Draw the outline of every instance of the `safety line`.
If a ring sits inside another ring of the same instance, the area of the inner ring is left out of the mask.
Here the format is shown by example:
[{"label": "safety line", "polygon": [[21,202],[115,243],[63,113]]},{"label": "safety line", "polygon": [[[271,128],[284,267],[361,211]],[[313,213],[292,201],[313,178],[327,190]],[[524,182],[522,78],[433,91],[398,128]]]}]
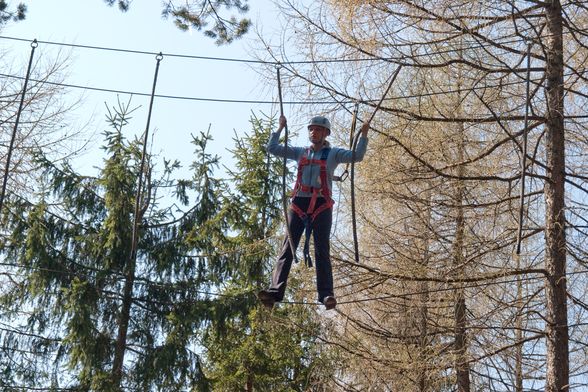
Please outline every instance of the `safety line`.
[{"label": "safety line", "polygon": [[[50,45],[70,47],[75,48],[96,50],[145,55],[156,55],[160,53],[166,57],[173,57],[200,60],[268,65],[272,66],[283,65],[326,64],[379,61],[393,62],[402,59],[391,57],[382,57],[372,54],[373,57],[365,58],[344,59],[340,58],[335,59],[315,60],[295,60],[291,61],[283,60],[259,60],[239,58],[206,56],[172,53],[147,51],[143,50],[117,48],[104,46],[81,44],[76,44],[64,42],[38,40],[39,43]],[[496,45],[513,45],[522,44],[530,40],[547,39],[554,36],[547,34],[539,37],[529,38],[519,38],[495,42],[495,44],[481,43],[476,39],[476,44],[467,46],[469,50],[476,49],[483,49],[496,47]],[[450,49],[446,49],[419,54],[412,54],[409,56],[413,58],[426,57],[431,57],[435,55],[442,55],[459,52],[459,49]],[[393,46],[398,49],[403,47],[410,48],[416,46],[423,46],[428,43],[398,43]],[[0,39],[27,42],[33,41],[28,38],[24,38],[0,35]],[[572,34],[571,31],[565,31],[563,35]]]},{"label": "safety line", "polygon": [[144,135],[141,157],[138,176],[138,182],[135,202],[130,254],[126,270],[126,276],[123,289],[123,293],[121,309],[119,317],[119,328],[116,340],[116,347],[113,359],[112,374],[115,386],[119,387],[122,378],[123,366],[126,349],[127,335],[131,308],[133,301],[133,291],[137,261],[139,229],[140,222],[142,218],[143,188],[143,173],[145,169],[146,161],[150,122],[151,118],[155,92],[160,64],[163,57],[161,53],[156,56],[156,65],[152,88],[151,98],[148,110],[146,127]]},{"label": "safety line", "polygon": [[[431,294],[451,291],[455,287],[440,287],[434,289],[403,293],[383,295],[379,296],[338,302],[338,305],[369,302],[397,298],[402,298],[425,294]],[[465,283],[463,289],[474,289],[488,286],[505,284],[516,283],[522,280],[526,282],[545,279],[545,276],[534,276],[520,275],[515,278],[506,280],[498,280],[490,279],[483,281]],[[186,290],[181,287],[174,287],[181,283],[187,282],[177,282],[173,283],[157,282],[150,281],[145,278],[138,278],[136,284],[143,284],[147,286],[163,288],[170,290]],[[218,292],[212,292],[200,290],[194,290],[193,292],[199,294],[215,297],[228,298],[236,298],[246,296],[250,294],[254,296],[253,291],[247,291],[235,294],[229,294]],[[35,271],[42,271],[81,276],[70,271],[63,271],[39,267],[24,266],[10,263],[4,263],[0,262],[0,266],[6,266],[18,268],[23,268]],[[281,301],[279,303],[297,305],[323,305],[317,302],[295,301]],[[566,273],[568,277],[579,275],[588,275],[588,270],[579,270]],[[450,281],[446,282],[436,280],[432,282],[439,284],[449,283],[455,283]],[[133,300],[140,300],[147,301],[144,299],[133,297]],[[15,275],[6,271],[4,274],[11,275]],[[89,279],[89,275],[80,275]],[[119,273],[115,275],[121,276]],[[500,279],[499,275],[496,279]]]},{"label": "safety line", "polygon": [[[354,107],[351,123],[350,130],[349,150],[352,151],[355,132],[356,130],[358,110],[359,110],[359,104],[357,101]],[[339,183],[343,183],[349,175],[349,167],[350,163],[345,164],[345,168],[340,176],[333,176],[333,180]],[[333,231],[335,234],[337,231],[337,227],[338,225],[340,208],[337,207],[337,209]],[[338,197],[336,205],[339,206],[342,192],[342,186],[339,187]],[[351,189],[352,195],[352,213],[354,208],[353,201],[353,189]]]},{"label": "safety line", "polygon": [[[363,303],[375,301],[379,301],[396,298],[403,298],[426,294],[440,293],[455,290],[455,287],[447,287],[443,288],[437,288],[429,290],[424,290],[413,292],[394,294],[383,295],[375,297],[362,298],[358,299],[338,302],[336,306],[343,305]],[[518,276],[517,279],[513,279],[498,281],[491,280],[484,282],[476,282],[475,284],[460,286],[465,289],[474,289],[486,286],[514,283],[518,282],[520,280]],[[278,303],[293,305],[308,305],[312,306],[314,305],[319,306],[323,304],[317,302],[297,301],[282,301]],[[540,280],[545,278],[542,276],[530,277],[526,276],[523,281]],[[573,272],[566,275],[573,275]],[[438,284],[442,282],[434,282]],[[585,273],[588,271],[582,271]]]},{"label": "safety line", "polygon": [[[424,93],[416,95],[397,96],[384,99],[387,101],[409,99],[428,97],[458,93],[463,91],[482,90],[495,87],[513,86],[525,83],[525,81],[514,81],[512,82],[465,89],[452,89],[443,91]],[[248,104],[264,104],[272,105],[276,102],[272,100],[254,100],[232,99],[208,98],[170,95],[156,94],[155,98],[208,102]],[[86,90],[91,91],[114,93],[150,97],[149,93],[131,91],[88,86],[47,81],[47,80],[30,79],[30,81],[54,86]],[[378,99],[347,99],[349,100],[331,101],[284,101],[284,105],[314,105],[353,104],[358,102],[367,104],[379,102]],[[15,79],[25,79],[22,76],[0,73],[0,77]],[[588,69],[579,72],[583,74],[588,73]],[[563,76],[572,76],[576,73],[571,73]]]},{"label": "safety line", "polygon": [[[402,58],[386,57],[381,57],[373,55],[375,57],[364,58],[342,59],[343,58],[318,60],[296,60],[292,61],[282,60],[261,60],[238,58],[225,57],[205,56],[184,54],[170,53],[118,48],[102,46],[38,40],[37,42],[41,44],[70,47],[75,48],[96,50],[145,55],[156,55],[160,53],[166,57],[170,57],[211,61],[229,62],[249,64],[257,64],[274,66],[283,65],[325,64],[340,63],[368,62],[373,61],[387,61],[389,62],[398,61]],[[458,49],[445,49],[437,51],[411,55],[412,58],[425,57],[431,57],[435,55],[440,55],[458,52]],[[524,38],[516,39],[498,42],[499,45],[516,44],[521,44],[527,41]],[[0,36],[0,39],[18,41],[31,42],[31,39],[8,36]],[[470,49],[482,49],[496,46],[491,44],[486,44],[478,43],[467,47]],[[395,47],[411,47],[424,44],[405,43],[407,44],[396,44]],[[549,36],[540,36],[542,40]]]},{"label": "safety line", "polygon": [[[285,64],[292,65],[303,64],[336,63],[351,62],[382,61],[378,58],[352,59],[303,60],[294,61],[262,60],[223,57],[205,56],[158,52],[167,57],[183,58],[190,59],[228,62],[232,62],[250,64],[258,64],[276,66],[280,64]],[[39,40],[38,42],[43,44],[69,47],[76,48],[89,49],[125,53],[147,55],[157,55],[157,52],[99,46],[49,41],[45,41]],[[7,36],[0,36],[0,39],[19,41],[27,41],[27,39]]]},{"label": "safety line", "polygon": [[[352,143],[352,152],[350,185],[351,189],[351,204],[352,224],[352,228],[355,262],[359,264],[359,248],[357,230],[356,214],[355,191],[355,158],[357,145],[362,132],[358,132],[355,136]],[[397,77],[403,65],[400,65],[391,76],[389,82],[385,91],[378,102],[375,108],[366,122],[370,124],[376,114],[379,110],[383,102]],[[357,119],[357,112],[355,112],[354,118]]]},{"label": "safety line", "polygon": [[[282,172],[282,204],[285,221],[287,235],[287,239],[295,263],[298,263],[298,261],[296,249],[292,235],[292,231],[290,227],[290,220],[288,214],[288,201],[286,187],[287,162],[288,144],[288,126],[286,121],[284,129],[285,130],[283,163]],[[283,102],[282,95],[281,83],[280,66],[276,66],[277,75],[280,116],[284,116]]]},{"label": "safety line", "polygon": [[[207,102],[229,103],[250,104],[266,104],[271,105],[275,104],[275,101],[269,100],[254,100],[232,99],[209,98],[182,96],[155,94],[156,99],[157,98],[194,101]],[[30,79],[30,81],[54,86],[78,89],[101,92],[113,93],[148,97],[152,94],[141,92],[95,87],[72,84],[53,82],[44,80]],[[283,103],[287,105],[322,105],[320,104],[328,105],[341,103],[337,101],[284,101]],[[15,79],[25,79],[22,76],[0,73],[0,77]],[[372,102],[372,100],[363,101],[364,103]]]}]

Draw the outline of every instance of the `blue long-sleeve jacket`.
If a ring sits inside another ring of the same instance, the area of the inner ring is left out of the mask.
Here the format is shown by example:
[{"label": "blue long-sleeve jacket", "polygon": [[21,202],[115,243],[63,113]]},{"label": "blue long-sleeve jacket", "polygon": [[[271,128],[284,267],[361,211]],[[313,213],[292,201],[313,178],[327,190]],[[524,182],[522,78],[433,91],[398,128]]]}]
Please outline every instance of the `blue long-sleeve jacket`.
[{"label": "blue long-sleeve jacket", "polygon": [[[298,163],[307,150],[309,151],[308,160],[315,159],[320,160],[322,153],[322,149],[316,152],[307,147],[297,147],[288,145],[287,149],[279,142],[280,132],[272,132],[267,147],[267,151],[276,156],[294,160]],[[331,147],[326,164],[327,172],[328,186],[332,193],[332,186],[333,176],[337,166],[341,163],[352,163],[352,150],[335,147]],[[320,188],[320,166],[308,164],[304,167],[301,180],[302,184],[316,188]],[[355,154],[355,162],[361,161],[365,155],[369,138],[361,136],[358,141]],[[297,196],[310,197],[311,193],[299,191]]]}]

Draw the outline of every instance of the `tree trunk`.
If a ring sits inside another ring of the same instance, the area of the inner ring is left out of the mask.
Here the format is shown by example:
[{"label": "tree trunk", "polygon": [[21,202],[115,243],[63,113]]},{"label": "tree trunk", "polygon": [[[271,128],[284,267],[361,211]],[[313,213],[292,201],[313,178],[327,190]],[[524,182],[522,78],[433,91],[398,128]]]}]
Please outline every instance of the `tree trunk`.
[{"label": "tree trunk", "polygon": [[128,328],[130,317],[130,313],[132,302],[134,279],[135,272],[133,261],[133,268],[127,275],[123,291],[123,299],[121,311],[119,319],[119,328],[116,342],[112,374],[113,380],[113,384],[119,389],[122,378],[124,359],[126,348],[126,344]]},{"label": "tree trunk", "polygon": [[428,282],[425,281],[420,284],[420,289],[421,293],[419,297],[420,301],[419,317],[420,337],[420,343],[419,341],[420,349],[419,351],[420,355],[420,364],[421,368],[418,375],[418,392],[427,392],[429,389],[428,381],[429,377],[429,368],[428,363],[429,359],[427,354],[429,345],[427,334],[428,334],[428,313],[427,304],[429,300],[428,286]]},{"label": "tree trunk", "polygon": [[[431,388],[429,380],[430,380],[430,348],[431,342],[428,336],[429,332],[428,328],[429,318],[428,309],[430,297],[429,288],[429,282],[425,280],[419,284],[419,319],[420,339],[419,343],[420,363],[421,368],[418,375],[418,392],[428,392]],[[426,220],[423,229],[424,236],[423,241],[423,265],[424,269],[428,269],[430,254],[429,250],[430,244],[430,232],[425,229],[431,225],[431,192],[427,190],[426,197],[427,202],[426,209]]]},{"label": "tree trunk", "polygon": [[[457,388],[458,392],[470,392],[470,387],[469,366],[467,358],[467,307],[465,299],[464,290],[462,287],[457,287],[456,292],[454,316],[455,320],[454,333],[454,346],[456,358],[455,363],[457,378]],[[456,219],[456,234],[454,246],[454,263],[461,269],[463,262],[464,233],[465,227],[463,207],[461,205],[463,202],[463,184],[460,179],[458,185],[456,203],[458,209]],[[460,168],[460,173],[464,170]]]},{"label": "tree trunk", "polygon": [[546,95],[547,99],[546,146],[548,177],[544,188],[546,211],[545,217],[546,267],[548,274],[546,281],[547,323],[546,329],[547,339],[547,361],[546,392],[552,392],[569,390],[569,343],[567,317],[566,278],[566,253],[564,188],[565,184],[565,146],[563,110],[563,49],[562,26],[562,8],[559,0],[553,0],[546,6],[547,32]]},{"label": "tree trunk", "polygon": [[250,371],[247,377],[246,386],[246,391],[249,392],[253,392],[253,375],[251,371]]},{"label": "tree trunk", "polygon": [[[142,176],[140,175],[137,195],[136,196],[134,219],[131,243],[131,250],[129,260],[126,266],[126,273],[121,310],[119,317],[118,324],[119,328],[115,348],[112,373],[113,384],[116,388],[120,388],[120,384],[122,379],[124,363],[124,357],[126,352],[128,329],[130,318],[133,299],[133,291],[136,269],[138,249],[139,223],[142,221],[145,209],[140,209],[142,199],[141,192]],[[145,146],[148,141],[144,140]]]},{"label": "tree trunk", "polygon": [[[470,392],[469,364],[467,358],[467,307],[465,299],[464,290],[461,286],[456,289],[454,317],[454,336],[455,364],[457,379],[457,392]],[[464,225],[463,208],[458,207],[456,222],[456,237],[454,247],[454,258],[456,265],[460,265],[463,258],[463,247]],[[459,195],[462,196],[461,183],[459,186]],[[460,198],[457,202],[461,202]]]},{"label": "tree trunk", "polygon": [[[457,379],[457,392],[470,392],[470,375],[469,362],[467,356],[467,307],[465,297],[464,287],[457,287],[455,292],[454,329],[455,366]],[[456,208],[455,227],[456,232],[453,247],[453,258],[456,268],[456,272],[460,278],[465,272],[464,260],[465,220],[463,202],[464,202],[465,184],[463,178],[465,174],[465,168],[463,164],[459,164],[457,168],[458,177],[456,186],[455,203]],[[465,134],[464,123],[458,124],[458,135],[459,139],[457,151],[457,162],[464,162],[465,152]],[[458,94],[460,98],[457,103],[456,114],[461,115],[462,111],[462,103],[461,94]],[[461,90],[462,80],[461,68],[458,69],[457,84]]]},{"label": "tree trunk", "polygon": [[[523,325],[522,314],[524,309],[522,280],[519,278],[517,281],[517,314],[515,323],[516,327],[516,331],[515,334],[517,342],[522,342],[524,337],[523,334]],[[523,392],[523,372],[522,368],[523,362],[523,343],[519,343],[515,348],[515,392]],[[517,269],[521,268],[520,258],[517,258]]]},{"label": "tree trunk", "polygon": [[456,360],[457,388],[458,392],[469,392],[470,388],[469,365],[467,359],[466,317],[467,309],[463,289],[458,289],[455,308],[455,346]]}]

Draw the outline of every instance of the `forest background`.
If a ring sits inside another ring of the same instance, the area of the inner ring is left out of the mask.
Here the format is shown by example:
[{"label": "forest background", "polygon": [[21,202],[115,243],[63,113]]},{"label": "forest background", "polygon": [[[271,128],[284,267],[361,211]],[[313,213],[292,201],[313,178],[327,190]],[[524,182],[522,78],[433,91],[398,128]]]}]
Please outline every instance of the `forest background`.
[{"label": "forest background", "polygon": [[[586,190],[586,5],[576,1],[279,1],[247,5],[247,1],[165,2],[148,7],[135,1],[98,1],[59,22],[46,11],[39,17],[53,28],[67,26],[65,33],[38,33],[26,23],[40,3],[30,0],[27,9],[2,2],[2,139],[6,194],[2,201],[2,268],[0,384],[4,390],[337,391],[558,391],[586,389]],[[360,121],[370,114],[396,70],[399,74],[372,124],[368,157],[358,167],[353,180],[337,185],[333,252],[338,311],[325,313],[315,302],[313,271],[296,265],[287,301],[272,312],[259,308],[254,293],[266,285],[276,251],[282,240],[282,163],[267,156],[264,145],[276,119],[276,67],[280,67],[294,143],[305,143],[303,124],[311,113],[327,114],[335,123],[334,142],[346,146],[354,106]],[[360,248],[354,252],[352,223],[357,223]]]}]

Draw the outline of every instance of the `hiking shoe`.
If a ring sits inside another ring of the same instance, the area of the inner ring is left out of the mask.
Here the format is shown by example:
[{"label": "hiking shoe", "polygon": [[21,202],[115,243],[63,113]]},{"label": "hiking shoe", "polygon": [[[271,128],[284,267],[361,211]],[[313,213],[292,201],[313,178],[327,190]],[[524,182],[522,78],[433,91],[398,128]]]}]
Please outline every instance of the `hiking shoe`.
[{"label": "hiking shoe", "polygon": [[323,299],[323,303],[325,306],[326,310],[330,310],[335,308],[337,303],[336,298],[332,296],[328,296]]},{"label": "hiking shoe", "polygon": [[258,292],[258,297],[261,303],[267,308],[272,309],[276,301],[276,299],[273,293],[267,290],[262,290]]}]

